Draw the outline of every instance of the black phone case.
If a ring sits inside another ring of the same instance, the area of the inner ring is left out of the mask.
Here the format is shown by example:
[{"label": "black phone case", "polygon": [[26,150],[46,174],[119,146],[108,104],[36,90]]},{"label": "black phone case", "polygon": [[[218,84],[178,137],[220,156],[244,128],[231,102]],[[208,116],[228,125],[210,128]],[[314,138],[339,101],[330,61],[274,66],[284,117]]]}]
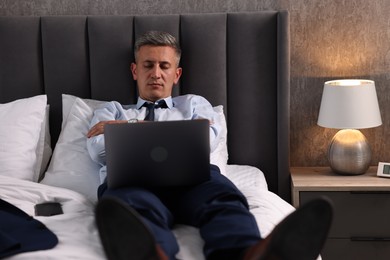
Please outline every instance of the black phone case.
[{"label": "black phone case", "polygon": [[35,215],[38,216],[51,216],[56,215],[63,214],[63,212],[61,204],[57,202],[46,202],[44,203],[36,204],[35,207]]}]

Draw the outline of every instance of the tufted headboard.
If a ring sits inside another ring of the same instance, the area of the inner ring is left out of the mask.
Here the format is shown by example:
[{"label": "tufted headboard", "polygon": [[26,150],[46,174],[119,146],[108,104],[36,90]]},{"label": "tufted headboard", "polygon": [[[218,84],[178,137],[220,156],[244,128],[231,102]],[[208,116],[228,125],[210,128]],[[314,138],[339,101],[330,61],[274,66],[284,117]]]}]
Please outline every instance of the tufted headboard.
[{"label": "tufted headboard", "polygon": [[135,38],[147,30],[161,30],[168,31],[179,39],[183,51],[181,65],[183,72],[181,80],[175,90],[174,95],[190,93],[202,95],[214,105],[223,105],[228,125],[228,141],[229,163],[256,166],[264,172],[270,189],[288,201],[290,196],[289,153],[289,17],[287,12],[266,11],[262,12],[125,16],[58,16],[36,17],[0,17],[0,103],[46,93],[50,107],[50,123],[53,147],[58,137],[61,127],[61,93],[70,94],[85,98],[104,100],[115,100],[125,103],[135,103],[137,95],[135,83],[132,79],[130,71],[130,63],[134,60],[132,50]]}]

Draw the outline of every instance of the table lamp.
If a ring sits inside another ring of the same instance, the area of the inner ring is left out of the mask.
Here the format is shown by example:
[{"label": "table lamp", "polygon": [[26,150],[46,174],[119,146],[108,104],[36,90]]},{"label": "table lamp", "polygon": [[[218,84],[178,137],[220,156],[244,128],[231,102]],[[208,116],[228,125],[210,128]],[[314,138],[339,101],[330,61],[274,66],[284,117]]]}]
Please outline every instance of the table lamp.
[{"label": "table lamp", "polygon": [[343,175],[358,175],[363,174],[367,171],[371,161],[371,150],[366,138],[358,129],[377,127],[382,123],[374,81],[368,80],[335,80],[326,82],[325,81],[317,125],[324,127],[340,129],[333,138],[328,149],[328,159],[331,168],[335,173]]}]

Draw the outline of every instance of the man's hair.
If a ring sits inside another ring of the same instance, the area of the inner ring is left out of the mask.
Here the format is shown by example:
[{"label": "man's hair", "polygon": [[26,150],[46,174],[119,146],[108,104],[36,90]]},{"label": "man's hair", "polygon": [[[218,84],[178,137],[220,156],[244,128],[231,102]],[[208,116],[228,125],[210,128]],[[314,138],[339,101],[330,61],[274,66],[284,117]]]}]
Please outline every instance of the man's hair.
[{"label": "man's hair", "polygon": [[160,31],[148,31],[136,40],[135,44],[134,49],[135,60],[137,61],[137,56],[138,52],[142,46],[166,46],[170,47],[174,49],[177,57],[177,64],[178,66],[180,61],[181,55],[181,49],[179,44],[175,37],[170,34],[166,32]]}]

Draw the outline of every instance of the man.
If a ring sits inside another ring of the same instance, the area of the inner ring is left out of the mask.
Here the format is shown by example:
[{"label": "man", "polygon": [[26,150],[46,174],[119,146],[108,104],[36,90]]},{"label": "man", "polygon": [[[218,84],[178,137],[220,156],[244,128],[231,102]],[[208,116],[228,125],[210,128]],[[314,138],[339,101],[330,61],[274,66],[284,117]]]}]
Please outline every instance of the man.
[{"label": "man", "polygon": [[[100,172],[102,183],[98,191],[99,201],[96,211],[97,223],[104,248],[109,259],[174,259],[179,248],[171,229],[175,223],[187,224],[198,228],[205,243],[204,252],[207,259],[267,259],[267,257],[278,257],[282,259],[316,259],[325,240],[331,220],[331,208],[328,202],[324,200],[315,201],[303,207],[287,218],[265,239],[261,238],[255,219],[249,211],[247,202],[243,194],[226,178],[220,174],[218,167],[210,165],[210,180],[192,187],[179,187],[170,189],[143,187],[127,187],[119,189],[108,189],[105,179],[104,125],[109,124],[138,122],[153,115],[155,121],[172,120],[182,120],[204,118],[210,120],[210,145],[212,151],[219,138],[220,126],[210,103],[200,96],[190,95],[171,98],[172,89],[179,79],[183,71],[179,66],[181,51],[176,39],[168,33],[152,31],[145,34],[135,42],[135,63],[131,64],[131,70],[133,77],[137,82],[139,97],[137,104],[124,107],[117,102],[110,102],[102,108],[95,111],[88,137],[88,149],[92,158],[103,166]],[[159,107],[155,109],[147,108],[153,106]]]}]

